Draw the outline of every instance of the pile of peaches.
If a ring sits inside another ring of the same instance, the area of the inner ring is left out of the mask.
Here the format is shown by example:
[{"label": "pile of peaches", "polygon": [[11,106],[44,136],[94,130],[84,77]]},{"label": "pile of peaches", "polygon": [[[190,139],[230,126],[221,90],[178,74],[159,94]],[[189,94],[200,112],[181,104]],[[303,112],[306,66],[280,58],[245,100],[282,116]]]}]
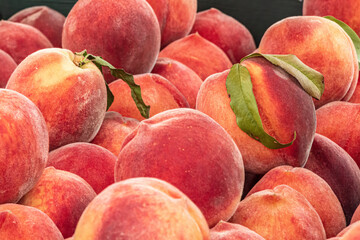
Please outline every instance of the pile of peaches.
[{"label": "pile of peaches", "polygon": [[197,12],[197,0],[78,0],[66,17],[54,10],[44,6],[27,8],[0,22],[0,240],[202,240],[326,240],[360,240],[360,90],[358,86],[360,47],[360,4],[353,0],[303,0],[303,15],[286,18],[269,26],[257,47],[249,30],[237,20],[216,9]]}]

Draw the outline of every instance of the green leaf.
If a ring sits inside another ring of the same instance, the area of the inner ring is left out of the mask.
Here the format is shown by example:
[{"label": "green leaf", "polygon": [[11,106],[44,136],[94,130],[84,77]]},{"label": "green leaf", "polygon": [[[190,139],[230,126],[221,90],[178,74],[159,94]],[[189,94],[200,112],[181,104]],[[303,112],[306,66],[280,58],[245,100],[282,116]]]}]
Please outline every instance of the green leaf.
[{"label": "green leaf", "polygon": [[319,100],[324,92],[324,78],[322,74],[306,65],[302,62],[294,55],[288,54],[290,55],[275,55],[267,54],[255,53],[247,56],[242,59],[241,62],[247,59],[255,57],[263,57],[273,64],[280,67],[295,78],[300,84],[305,91],[311,96]]},{"label": "green leaf", "polygon": [[360,67],[360,39],[359,37],[353,29],[343,22],[339,20],[332,16],[325,16],[324,18],[328,19],[338,24],[348,35],[351,39],[355,47],[355,51],[356,50],[359,67]]},{"label": "green leaf", "polygon": [[231,100],[230,105],[232,109],[236,116],[237,125],[246,133],[251,137],[260,142],[265,146],[271,149],[277,149],[287,147],[291,145],[296,138],[296,132],[294,132],[294,139],[290,143],[284,144],[279,143],[276,139],[267,134],[264,129],[262,123],[253,91],[251,79],[248,69],[246,67],[239,64],[235,64],[231,69],[227,77],[226,84],[227,92],[230,96]]},{"label": "green leaf", "polygon": [[[117,78],[121,79],[126,83],[127,83],[131,90],[131,95],[137,107],[141,114],[145,118],[149,118],[150,106],[146,105],[143,100],[141,94],[141,90],[140,86],[135,83],[132,75],[127,73],[122,69],[118,69],[113,66],[102,58],[94,55],[88,54],[86,50],[76,54],[84,56],[83,63],[86,63],[86,61],[92,61],[99,69],[102,73],[102,67],[109,67],[111,75]],[[114,97],[109,88],[105,81],[108,95],[107,110],[108,110],[114,100]]]}]

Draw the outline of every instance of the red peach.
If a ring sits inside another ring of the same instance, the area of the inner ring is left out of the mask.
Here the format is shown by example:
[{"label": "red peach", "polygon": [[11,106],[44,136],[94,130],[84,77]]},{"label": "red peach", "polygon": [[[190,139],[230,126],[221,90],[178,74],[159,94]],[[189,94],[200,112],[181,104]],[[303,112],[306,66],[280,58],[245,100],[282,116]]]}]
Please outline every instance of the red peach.
[{"label": "red peach", "polygon": [[186,194],[200,209],[207,220],[209,226],[213,226],[221,220],[228,220],[234,212],[242,194],[244,179],[244,169],[241,155],[234,142],[224,129],[208,116],[196,110],[182,108],[163,112],[141,122],[138,126],[125,140],[115,166],[115,182],[134,177],[155,177],[169,182]]},{"label": "red peach", "polygon": [[152,73],[158,74],[169,80],[184,96],[188,102],[190,107],[195,108],[197,94],[203,81],[195,72],[188,67],[181,63],[175,60],[167,58],[159,58],[156,63],[152,71]]},{"label": "red peach", "polygon": [[98,193],[114,182],[114,169],[116,160],[116,156],[106,149],[94,144],[86,143],[82,143],[74,143],[63,146],[50,152],[48,160],[47,167],[51,166],[57,169],[67,171],[75,174],[81,177]]},{"label": "red peach", "polygon": [[11,76],[6,87],[7,89],[11,89],[22,93],[35,103],[42,113],[44,117],[49,131],[50,143],[50,151],[64,145],[75,142],[89,142],[94,138],[102,123],[106,111],[107,101],[107,94],[103,76],[94,63],[90,62],[78,67],[78,63],[84,58],[73,54],[71,51],[64,49],[52,48],[38,51],[30,55],[19,65]]},{"label": "red peach", "polygon": [[174,41],[184,37],[188,35],[194,23],[196,15],[197,9],[197,0],[146,0],[151,6],[155,12],[157,16],[160,25],[161,33],[161,48],[165,47],[165,46]]},{"label": "red peach", "polygon": [[24,205],[34,207],[46,213],[54,222],[61,232],[65,239],[66,238],[72,236],[78,221],[83,211],[96,195],[94,191],[88,183],[80,177],[72,173],[56,169],[52,167],[46,167],[43,174],[35,187],[22,198],[18,203]]},{"label": "red peach", "polygon": [[0,49],[0,61],[2,66],[0,70],[0,88],[5,88],[6,85],[11,75],[17,66],[17,65],[10,55],[7,54],[7,53]]},{"label": "red peach", "polygon": [[61,48],[61,40],[63,27],[65,20],[65,16],[59,12],[46,6],[36,6],[32,7],[26,8],[18,12],[12,16],[7,20],[20,23],[26,24],[32,26],[36,28],[44,34],[50,41],[54,47]]},{"label": "red peach", "polygon": [[209,240],[209,229],[205,219],[201,212],[191,200],[183,193],[169,183],[153,178],[135,178],[116,183],[108,187],[95,198],[85,210],[79,221],[75,232],[74,239],[79,240],[99,240],[106,239],[110,240],[121,239],[141,240],[146,239],[152,239],[163,240],[174,239]]},{"label": "red peach", "polygon": [[45,167],[48,158],[49,142],[45,121],[39,109],[27,98],[21,94],[11,90],[0,89],[0,181],[0,203],[16,202],[25,194],[30,191],[39,179]]},{"label": "red peach", "polygon": [[120,152],[120,150],[125,137],[133,131],[139,123],[139,121],[135,119],[131,118],[124,117],[120,114],[116,112],[106,112],[105,117],[100,129],[95,137],[91,143],[95,144],[107,149],[111,152],[117,157]]},{"label": "red peach", "polygon": [[265,240],[265,239],[255,232],[241,225],[237,224],[220,221],[215,227],[210,230],[210,236],[211,240]]},{"label": "red peach", "polygon": [[200,12],[197,13],[195,22],[193,27],[190,33],[195,33],[197,32],[203,37],[216,45],[224,51],[227,55],[233,64],[239,63],[242,58],[247,55],[253,52],[256,48],[255,42],[249,30],[242,24],[232,17],[212,7],[211,9]]},{"label": "red peach", "polygon": [[44,213],[36,208],[15,204],[2,204],[0,207],[0,239],[5,240],[9,239],[16,240],[32,239],[41,240],[64,240],[63,236],[52,220]]},{"label": "red peach", "polygon": [[199,35],[200,34],[195,33],[171,43],[160,52],[159,57],[165,57],[173,59],[178,61],[182,63],[190,68],[203,80],[212,74],[220,72],[231,68],[232,64],[230,60],[222,50],[214,44]]},{"label": "red peach", "polygon": [[259,45],[259,52],[266,54],[294,54],[305,64],[318,71],[324,76],[325,90],[320,100],[314,100],[316,108],[332,101],[346,100],[350,99],[355,89],[358,80],[359,70],[356,52],[353,42],[343,29],[337,24],[330,20],[316,16],[298,16],[286,18],[274,24],[265,32]]},{"label": "red peach", "polygon": [[18,64],[30,54],[41,49],[54,47],[53,46],[50,41],[37,29],[31,26],[25,24],[8,21],[0,20],[0,49],[4,51],[10,55],[17,64]]},{"label": "red peach", "polygon": [[211,117],[216,121],[231,135],[242,154],[246,171],[256,174],[263,174],[275,167],[281,165],[303,166],[308,157],[315,132],[316,119],[314,105],[310,96],[300,87],[295,79],[280,68],[275,66],[263,58],[251,58],[242,63],[249,71],[253,87],[253,90],[264,129],[268,133],[281,143],[288,143],[292,141],[296,131],[296,138],[292,145],[288,147],[274,150],[266,147],[249,136],[239,128],[236,121],[236,117],[230,106],[230,98],[227,92],[226,81],[229,71],[225,71],[211,76],[205,80],[198,93],[196,109],[200,110]]},{"label": "red peach", "polygon": [[324,227],[319,216],[315,210],[302,194],[286,185],[280,185],[271,190],[264,190],[253,194],[241,201],[235,213],[229,222],[240,224],[254,231],[268,240],[277,240],[281,239],[294,240],[304,239],[309,240],[324,240],[326,239]]},{"label": "red peach", "polygon": [[[144,103],[150,106],[150,117],[156,114],[167,110],[176,108],[189,107],[189,105],[185,97],[181,93],[173,84],[163,77],[158,74],[147,74],[135,75],[134,78],[135,83],[141,87],[141,92]],[[114,101],[108,111],[114,111],[119,113],[123,116],[138,119],[136,120],[141,120],[145,119],[140,113],[136,106],[135,102],[132,100],[130,88],[123,80],[120,79],[109,84],[110,89],[114,95]]]}]

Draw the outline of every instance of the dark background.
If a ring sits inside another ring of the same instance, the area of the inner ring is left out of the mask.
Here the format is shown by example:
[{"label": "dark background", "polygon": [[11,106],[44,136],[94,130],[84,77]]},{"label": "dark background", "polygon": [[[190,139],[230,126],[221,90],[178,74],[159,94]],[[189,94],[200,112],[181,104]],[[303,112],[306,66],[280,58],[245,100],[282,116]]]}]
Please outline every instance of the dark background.
[{"label": "dark background", "polygon": [[[253,35],[256,42],[258,44],[263,34],[268,27],[274,23],[286,17],[300,15],[302,14],[302,0],[198,0],[198,11],[206,10],[212,7],[216,8],[229,15],[234,17],[248,28]],[[21,9],[32,6],[45,5],[58,11],[66,15],[75,3],[77,0],[0,0],[0,19],[6,19]]]}]

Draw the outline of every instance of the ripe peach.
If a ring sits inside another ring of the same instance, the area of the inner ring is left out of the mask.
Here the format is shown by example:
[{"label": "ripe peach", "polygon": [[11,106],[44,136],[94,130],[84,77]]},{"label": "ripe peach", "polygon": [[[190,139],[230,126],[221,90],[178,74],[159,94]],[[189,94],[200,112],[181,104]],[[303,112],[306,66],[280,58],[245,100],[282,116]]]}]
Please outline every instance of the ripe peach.
[{"label": "ripe peach", "polygon": [[54,47],[61,48],[61,40],[63,27],[65,20],[65,16],[59,12],[46,6],[35,6],[33,7],[26,8],[18,12],[12,16],[8,19],[9,21],[21,23],[29,25],[34,27],[41,31],[50,41]]},{"label": "ripe peach", "polygon": [[240,224],[254,231],[268,240],[276,240],[280,239],[295,240],[303,239],[310,240],[326,240],[325,231],[320,218],[315,210],[302,194],[286,185],[280,185],[272,189],[264,190],[253,194],[241,201],[235,213],[229,222]]},{"label": "ripe peach", "polygon": [[151,6],[155,12],[159,22],[161,31],[161,48],[165,47],[165,46],[174,41],[184,37],[188,35],[194,23],[196,15],[197,9],[197,0],[146,0]]},{"label": "ripe peach", "polygon": [[358,240],[360,235],[360,221],[358,221],[351,224],[340,233],[339,232],[338,238],[339,236],[341,240]]},{"label": "ripe peach", "polygon": [[6,85],[12,73],[15,69],[17,66],[17,65],[10,55],[7,54],[7,53],[0,49],[0,61],[2,66],[0,70],[0,88],[5,88]]},{"label": "ripe peach", "polygon": [[139,121],[135,119],[131,118],[124,117],[120,114],[116,112],[106,112],[105,117],[100,129],[95,137],[91,143],[98,145],[112,152],[117,157],[120,152],[120,150],[125,137],[133,131],[139,123]]},{"label": "ripe peach", "polygon": [[165,57],[173,59],[178,61],[191,68],[194,72],[198,74],[201,79],[204,80],[212,74],[220,72],[231,68],[232,64],[230,60],[222,50],[214,44],[199,35],[200,34],[195,33],[171,43],[160,52],[159,57]]},{"label": "ripe peach", "polygon": [[[190,107],[186,99],[174,85],[162,76],[148,73],[148,74],[135,75],[134,78],[135,83],[141,87],[141,92],[143,100],[146,105],[150,105],[150,117],[165,110],[183,107]],[[109,84],[110,89],[114,95],[114,102],[108,110],[117,112],[126,117],[134,118],[138,120],[142,120],[145,118],[140,113],[136,106],[136,105],[131,96],[130,87],[122,80],[120,79]]]},{"label": "ripe peach", "polygon": [[263,174],[275,167],[281,165],[303,166],[308,157],[315,132],[315,128],[316,122],[314,105],[310,96],[300,87],[295,79],[278,67],[275,66],[263,58],[251,58],[242,63],[249,71],[253,87],[254,94],[265,131],[276,138],[280,143],[287,143],[292,141],[296,131],[296,138],[292,145],[288,147],[274,150],[266,147],[249,136],[239,128],[236,121],[236,117],[230,106],[230,98],[227,92],[226,81],[229,71],[225,71],[211,76],[205,80],[198,93],[196,109],[200,110],[211,117],[216,121],[231,135],[238,147],[243,157],[246,172],[258,174]]},{"label": "ripe peach", "polygon": [[215,227],[210,230],[210,236],[211,240],[265,240],[265,239],[255,232],[241,225],[237,224],[220,221]]},{"label": "ripe peach", "polygon": [[44,117],[49,131],[50,143],[50,151],[64,145],[75,142],[89,142],[94,138],[102,123],[106,111],[107,101],[107,94],[103,76],[97,67],[91,62],[85,64],[79,67],[78,64],[84,58],[74,55],[71,51],[64,49],[52,48],[38,51],[30,55],[19,65],[11,76],[6,87],[7,89],[11,89],[22,93],[35,103],[42,113]]},{"label": "ripe peach", "polygon": [[256,48],[255,42],[249,30],[242,24],[232,17],[226,14],[215,8],[211,8],[211,9],[200,12],[197,13],[195,22],[193,27],[190,33],[195,33],[197,32],[203,37],[216,45],[224,51],[227,55],[233,64],[239,63],[242,58],[247,55],[253,52]]},{"label": "ripe peach", "polygon": [[114,182],[114,169],[116,160],[116,156],[106,149],[94,144],[77,142],[79,143],[74,143],[63,146],[50,152],[48,160],[47,167],[51,166],[57,169],[67,171],[75,174],[81,177],[98,193]]},{"label": "ripe peach", "polygon": [[34,186],[39,179],[45,167],[48,157],[49,141],[45,121],[39,109],[27,98],[21,94],[11,90],[0,89],[0,177],[0,203],[16,202]]},{"label": "ripe peach", "polygon": [[50,41],[37,29],[31,26],[25,24],[8,21],[0,20],[0,49],[4,51],[10,55],[17,64],[18,64],[30,54],[41,49],[54,47],[53,46]]},{"label": "ripe peach", "polygon": [[85,210],[79,221],[75,232],[74,239],[79,240],[128,239],[136,240],[149,239],[165,240],[172,239],[209,240],[209,229],[205,219],[201,212],[189,198],[175,187],[168,183],[154,178],[135,178],[116,183],[108,187],[95,198]]},{"label": "ripe peach", "polygon": [[56,169],[52,167],[46,167],[40,179],[34,188],[23,197],[18,203],[21,204],[37,208],[47,214],[54,222],[61,232],[64,238],[72,236],[78,221],[83,211],[96,195],[94,191],[88,183],[80,177],[72,173]]},{"label": "ripe peach", "polygon": [[308,169],[302,168],[294,168],[290,166],[279,166],[267,172],[251,190],[247,196],[250,196],[255,193],[267,189],[271,189],[282,184],[286,184],[305,196],[306,198],[314,208],[319,215],[324,227],[327,237],[335,237],[342,229],[346,227],[346,223],[344,213],[340,203],[330,186],[320,177]]},{"label": "ripe peach", "polygon": [[188,67],[181,63],[175,60],[167,58],[159,58],[156,63],[152,71],[152,73],[158,74],[169,80],[184,96],[188,102],[190,107],[195,108],[197,94],[203,81],[195,72]]},{"label": "ripe peach", "polygon": [[244,169],[241,155],[234,142],[224,129],[208,116],[196,110],[183,108],[165,111],[141,122],[138,126],[125,140],[115,166],[115,182],[134,177],[155,177],[169,182],[186,194],[200,209],[206,218],[209,226],[213,226],[221,220],[228,220],[234,212],[242,194],[244,179]]},{"label": "ripe peach", "polygon": [[[117,68],[122,68],[126,71],[132,74],[138,74],[150,72],[156,61],[160,48],[160,28],[155,13],[147,2],[143,0],[99,0],[95,1],[89,0],[80,0],[73,6],[66,19],[63,30],[62,42],[62,46],[75,52],[79,52],[87,49],[89,53],[102,57]],[[116,80],[111,77],[107,77],[107,81]]]},{"label": "ripe peach", "polygon": [[297,16],[286,18],[274,24],[265,32],[259,45],[259,52],[266,54],[294,54],[307,65],[323,74],[324,78],[325,88],[324,92],[320,100],[314,100],[316,108],[332,101],[349,100],[354,92],[358,79],[359,72],[356,51],[351,39],[339,25],[330,20],[316,16]]},{"label": "ripe peach", "polygon": [[[360,171],[355,162],[347,152],[331,140],[319,134],[315,134],[315,136],[308,160],[305,167],[318,175],[326,181],[332,189],[341,203],[346,217],[347,223],[349,223],[352,216],[360,201]],[[345,189],[344,186],[348,186]],[[351,188],[351,191],[347,190]]]},{"label": "ripe peach", "polygon": [[2,204],[0,207],[0,239],[7,240],[7,239],[18,240],[30,239],[43,240],[64,240],[63,236],[52,220],[44,213],[36,208],[15,204]]}]

